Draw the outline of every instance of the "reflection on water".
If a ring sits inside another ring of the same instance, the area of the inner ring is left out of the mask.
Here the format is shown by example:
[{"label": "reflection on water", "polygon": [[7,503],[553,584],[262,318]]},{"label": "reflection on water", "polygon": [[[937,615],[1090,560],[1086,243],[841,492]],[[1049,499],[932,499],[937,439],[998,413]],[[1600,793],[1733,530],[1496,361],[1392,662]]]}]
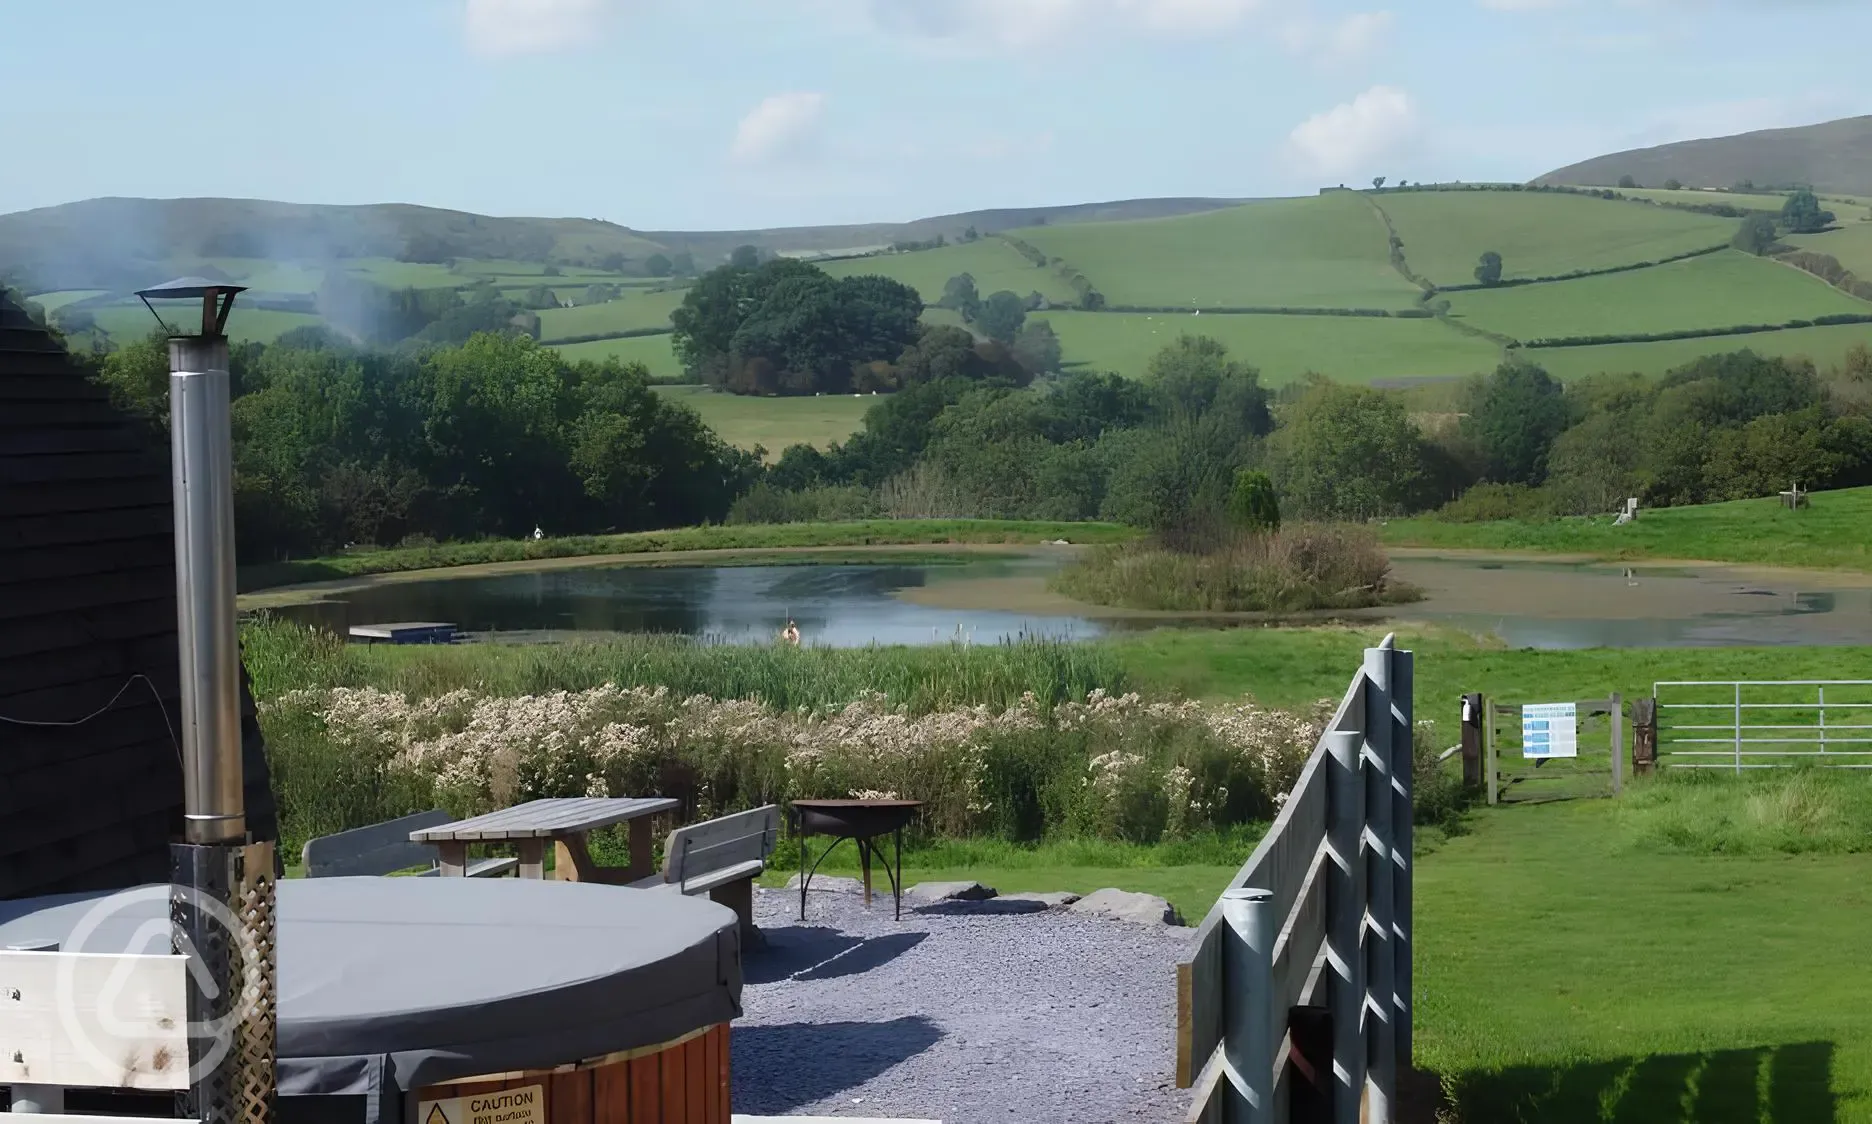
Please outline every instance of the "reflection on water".
[{"label": "reflection on water", "polygon": [[[1239,617],[1100,617],[1045,597],[1045,578],[1062,560],[1058,554],[945,563],[818,564],[783,566],[598,567],[483,577],[389,583],[282,610],[285,615],[342,630],[345,625],[420,620],[447,621],[470,633],[653,632],[703,636],[738,642],[774,640],[789,618],[797,621],[805,643],[822,645],[915,644],[961,639],[983,644],[1020,636],[1085,638],[1164,626],[1262,627],[1265,621]],[[1438,623],[1524,647],[1543,649],[1872,644],[1872,588],[1830,575],[1750,574],[1737,570],[1407,557],[1394,565],[1397,577],[1425,591],[1425,601],[1390,610],[1340,615]],[[923,588],[915,603],[899,594]]]},{"label": "reflection on water", "polygon": [[1003,575],[1021,570],[1027,562],[994,560],[959,564],[672,567],[627,566],[388,584],[339,595],[332,600],[280,610],[282,615],[338,629],[354,624],[420,620],[445,621],[474,633],[555,631],[676,633],[740,642],[774,640],[790,618],[797,623],[804,643],[842,647],[872,644],[923,644],[960,638],[981,644],[1021,636],[1085,638],[1104,634],[1103,625],[1087,619],[994,610],[953,610],[913,604],[895,597],[899,591],[939,581]]}]

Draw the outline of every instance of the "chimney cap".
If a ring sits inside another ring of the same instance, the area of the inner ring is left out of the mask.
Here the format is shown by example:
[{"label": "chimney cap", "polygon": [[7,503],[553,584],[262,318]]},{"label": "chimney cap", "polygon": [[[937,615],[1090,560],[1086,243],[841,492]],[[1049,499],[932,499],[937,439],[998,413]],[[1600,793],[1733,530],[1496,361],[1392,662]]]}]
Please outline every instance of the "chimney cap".
[{"label": "chimney cap", "polygon": [[200,299],[212,293],[238,293],[246,290],[245,286],[198,277],[182,277],[138,291],[133,294],[145,299]]},{"label": "chimney cap", "polygon": [[217,338],[222,335],[236,296],[240,292],[247,291],[245,286],[213,281],[199,277],[183,277],[135,292],[166,332],[173,337],[184,334],[168,324],[150,303],[150,299],[197,300],[202,301],[201,338]]}]

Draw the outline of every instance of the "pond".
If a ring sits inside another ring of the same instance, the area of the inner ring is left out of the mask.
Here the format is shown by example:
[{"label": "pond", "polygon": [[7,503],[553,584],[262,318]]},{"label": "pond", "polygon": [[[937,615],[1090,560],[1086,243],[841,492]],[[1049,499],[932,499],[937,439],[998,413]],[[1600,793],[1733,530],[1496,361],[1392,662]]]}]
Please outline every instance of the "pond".
[{"label": "pond", "polygon": [[[281,615],[342,630],[347,625],[421,620],[454,622],[463,631],[506,639],[543,639],[571,633],[662,632],[738,642],[773,640],[791,618],[808,644],[842,646],[996,641],[1024,636],[1079,639],[1164,626],[1259,627],[1269,622],[1249,614],[1141,614],[1084,605],[1049,592],[1045,579],[1070,556],[1064,549],[950,561],[912,559],[784,565],[610,565],[451,578],[373,582],[277,610]],[[1631,566],[1405,554],[1394,561],[1395,575],[1425,591],[1424,601],[1391,609],[1333,614],[1336,620],[1428,622],[1500,639],[1512,647],[1545,648],[1872,644],[1872,576],[1705,566]]]}]

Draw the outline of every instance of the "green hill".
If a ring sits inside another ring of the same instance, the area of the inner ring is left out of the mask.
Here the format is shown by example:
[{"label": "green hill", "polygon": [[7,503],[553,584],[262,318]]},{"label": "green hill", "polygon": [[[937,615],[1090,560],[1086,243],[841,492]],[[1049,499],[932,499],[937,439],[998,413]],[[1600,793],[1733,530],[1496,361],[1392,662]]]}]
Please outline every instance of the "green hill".
[{"label": "green hill", "polygon": [[1760,131],[1728,137],[1688,141],[1602,156],[1553,171],[1537,179],[1535,183],[1613,186],[1628,175],[1641,184],[1659,186],[1672,179],[1693,187],[1726,188],[1739,183],[1766,185],[1806,184],[1823,193],[1872,194],[1872,115],[1795,128]]}]

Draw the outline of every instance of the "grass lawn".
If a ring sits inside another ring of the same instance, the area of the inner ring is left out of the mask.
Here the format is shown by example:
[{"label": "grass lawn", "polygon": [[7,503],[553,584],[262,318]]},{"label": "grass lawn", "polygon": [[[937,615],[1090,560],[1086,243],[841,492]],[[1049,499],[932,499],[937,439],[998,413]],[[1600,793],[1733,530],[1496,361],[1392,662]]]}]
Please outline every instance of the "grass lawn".
[{"label": "grass lawn", "polygon": [[915,287],[927,303],[933,304],[941,298],[947,279],[965,272],[971,274],[983,299],[997,290],[1011,290],[1023,297],[1036,290],[1053,302],[1071,303],[1077,296],[1053,268],[1039,268],[1003,240],[989,236],[973,243],[956,244],[936,249],[816,263],[835,277],[879,274]]},{"label": "grass lawn", "polygon": [[571,361],[589,360],[599,362],[613,358],[625,363],[640,362],[648,369],[653,379],[671,380],[683,377],[684,370],[672,351],[672,336],[667,334],[593,341],[571,344],[550,345]]},{"label": "grass lawn", "polygon": [[366,259],[346,259],[343,263],[346,270],[376,284],[392,288],[455,288],[465,284],[464,278],[453,272],[446,265],[429,263],[404,262],[391,259]]},{"label": "grass lawn", "polygon": [[1499,350],[1486,340],[1464,335],[1435,320],[1315,316],[1047,312],[1032,314],[1050,322],[1059,336],[1067,363],[1141,377],[1151,356],[1182,334],[1210,336],[1226,344],[1233,356],[1260,369],[1264,385],[1275,386],[1295,381],[1312,370],[1345,382],[1450,377],[1492,370],[1502,360]]},{"label": "grass lawn", "polygon": [[[769,398],[728,394],[697,385],[664,385],[657,388],[669,398],[695,409],[705,422],[732,446],[751,450],[757,445],[764,447],[772,459],[777,459],[783,449],[795,443],[823,448],[843,441],[862,426],[865,412],[883,396],[828,395]],[[661,340],[667,349],[669,337],[652,337]]]},{"label": "grass lawn", "polygon": [[[315,314],[244,308],[237,303],[229,317],[226,330],[232,340],[270,342],[286,331],[299,327],[323,325],[323,319]],[[99,328],[111,336],[114,342],[121,346],[147,335],[157,327],[148,309],[139,302],[127,305],[115,305],[85,310],[91,312]],[[168,302],[157,307],[168,324],[190,331],[198,331],[200,322],[199,303],[192,307],[180,302]]]},{"label": "grass lawn", "polygon": [[1755,499],[1716,504],[1646,510],[1633,525],[1614,527],[1612,517],[1579,517],[1539,522],[1506,521],[1462,524],[1423,518],[1393,520],[1382,529],[1385,542],[1394,546],[1577,553],[1612,560],[1655,558],[1738,562],[1780,566],[1872,571],[1872,487],[1813,493],[1810,508],[1791,512],[1774,499]]},{"label": "grass lawn", "polygon": [[1838,229],[1815,234],[1785,236],[1782,240],[1801,249],[1833,256],[1862,280],[1872,281],[1872,221],[1863,221],[1866,211],[1857,210],[1853,213],[1841,213]]},{"label": "grass lawn", "polygon": [[1404,242],[1404,253],[1415,272],[1442,285],[1472,283],[1474,270],[1482,254],[1491,250],[1502,254],[1506,278],[1529,278],[1650,261],[1728,242],[1740,221],[1627,203],[1556,194],[1497,192],[1408,192],[1377,197]]},{"label": "grass lawn", "polygon": [[1694,1121],[1700,1124],[1837,1124],[1872,1121],[1872,976],[1857,953],[1872,915],[1872,856],[1857,854],[1746,857],[1672,853],[1634,846],[1622,823],[1624,808],[1609,800],[1479,811],[1471,834],[1456,837],[1420,860],[1416,874],[1416,1063],[1443,1075],[1467,1121],[1556,1124]]},{"label": "grass lawn", "polygon": [[1762,193],[1746,194],[1723,191],[1673,190],[1662,188],[1638,188],[1634,189],[1616,188],[1623,195],[1634,198],[1650,199],[1658,202],[1700,205],[1724,205],[1748,209],[1779,212],[1784,206],[1788,195],[1779,193]]},{"label": "grass lawn", "polygon": [[1392,310],[1412,307],[1420,293],[1391,267],[1385,232],[1377,217],[1358,194],[1336,192],[1322,196],[1262,201],[1200,214],[1123,222],[1067,224],[1016,231],[1018,237],[1081,270],[1113,305],[1240,307],[1356,307]]},{"label": "grass lawn", "polygon": [[1813,276],[1774,262],[1732,250],[1653,268],[1550,284],[1450,294],[1453,314],[1477,326],[1520,339],[1613,334],[1640,334],[1752,324],[1776,324],[1828,315],[1872,313],[1872,304],[1852,298]]},{"label": "grass lawn", "polygon": [[1136,534],[1131,529],[1108,523],[947,519],[882,519],[837,523],[706,526],[621,534],[437,544],[433,546],[363,549],[326,557],[242,567],[238,579],[242,592],[294,584],[436,568],[532,560],[696,550],[738,550],[966,543],[1037,543],[1065,537],[1076,543],[1119,542]]},{"label": "grass lawn", "polygon": [[686,291],[678,289],[659,292],[630,292],[615,300],[596,305],[540,310],[541,338],[545,342],[602,332],[669,327],[671,312],[681,305]]},{"label": "grass lawn", "polygon": [[1711,337],[1643,343],[1524,350],[1520,353],[1563,381],[1604,372],[1661,374],[1706,356],[1748,349],[1765,356],[1810,358],[1822,371],[1838,365],[1845,353],[1856,345],[1872,346],[1872,324],[1851,324],[1787,330],[1730,337]]}]

